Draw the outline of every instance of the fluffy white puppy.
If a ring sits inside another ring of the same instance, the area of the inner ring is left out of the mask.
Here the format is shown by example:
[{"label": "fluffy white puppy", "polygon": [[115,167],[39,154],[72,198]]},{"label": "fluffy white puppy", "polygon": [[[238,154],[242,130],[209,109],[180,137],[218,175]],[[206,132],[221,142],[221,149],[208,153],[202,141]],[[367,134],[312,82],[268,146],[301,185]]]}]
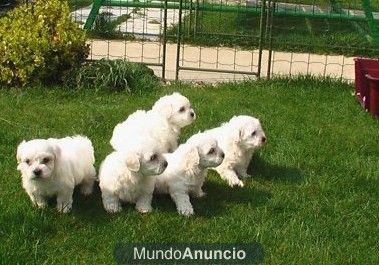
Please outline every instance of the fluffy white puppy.
[{"label": "fluffy white puppy", "polygon": [[152,138],[154,139],[159,150],[158,151],[162,153],[174,151],[177,148],[179,135],[182,128],[192,123],[196,117],[195,113],[188,99],[180,94],[176,92],[171,95],[168,95],[161,98],[156,102],[150,111],[139,110],[132,114],[123,122],[118,124],[114,129],[112,137],[110,141],[112,147],[116,150],[128,149],[130,142],[132,145],[135,140],[143,138]]},{"label": "fluffy white puppy", "polygon": [[116,151],[107,156],[101,165],[99,173],[100,188],[102,193],[103,206],[107,212],[113,213],[121,211],[121,202],[135,203],[138,211],[142,213],[146,213],[152,210],[151,204],[155,182],[155,175],[161,174],[167,168],[167,162],[163,156],[151,147],[153,143],[146,141],[143,145],[136,144],[136,146],[128,150]]},{"label": "fluffy white puppy", "polygon": [[220,174],[221,178],[227,181],[230,186],[238,186],[242,187],[244,186],[243,182],[238,177],[250,177],[247,173],[247,169],[252,158],[254,151],[263,146],[266,141],[266,137],[259,120],[250,116],[234,116],[230,121],[217,128],[212,129],[205,132],[216,138],[220,146],[225,153],[225,158],[222,164],[214,169]]},{"label": "fluffy white puppy", "polygon": [[95,161],[94,154],[94,150],[91,142],[88,138],[80,136],[76,136],[59,139],[37,139],[26,142],[25,140],[18,146],[17,151],[18,170],[22,173],[22,184],[33,203],[40,208],[47,206],[47,199],[53,196],[57,196],[57,209],[65,213],[71,211],[73,200],[73,192],[76,185],[81,185],[81,192],[85,195],[91,195],[96,174],[96,171],[93,165]]},{"label": "fluffy white puppy", "polygon": [[177,208],[178,213],[187,216],[192,215],[194,211],[190,201],[190,196],[195,197],[203,197],[205,194],[202,189],[203,184],[207,173],[207,168],[220,165],[224,157],[224,153],[219,147],[215,139],[206,135],[199,133],[190,138],[185,144],[180,145],[178,149],[172,153],[164,154],[164,155],[168,162],[168,166],[164,173],[158,176],[156,182],[156,192],[159,193],[169,194],[175,203]]}]

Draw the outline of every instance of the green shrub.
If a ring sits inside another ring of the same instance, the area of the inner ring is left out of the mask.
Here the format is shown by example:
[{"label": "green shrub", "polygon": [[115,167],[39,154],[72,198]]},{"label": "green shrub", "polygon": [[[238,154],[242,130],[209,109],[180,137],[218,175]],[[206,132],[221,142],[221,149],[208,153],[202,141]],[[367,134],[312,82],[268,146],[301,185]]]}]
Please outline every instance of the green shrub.
[{"label": "green shrub", "polygon": [[86,42],[86,36],[84,31],[80,29],[78,25],[71,20],[69,8],[66,1],[56,0],[37,0],[35,4],[21,5],[10,12],[4,17],[0,19],[0,85],[17,86],[22,86],[33,83],[50,83],[60,81],[61,79],[68,70],[81,64],[88,56],[89,48]]},{"label": "green shrub", "polygon": [[108,12],[100,12],[96,18],[93,29],[89,30],[88,35],[93,38],[110,39],[134,39],[132,38],[134,37],[129,34],[125,34],[121,32],[117,29],[118,26],[124,22],[125,22],[130,18],[130,14],[124,14],[115,18],[112,18],[112,13]]},{"label": "green shrub", "polygon": [[158,85],[159,79],[154,74],[153,70],[142,64],[138,63],[129,62],[122,60],[107,60],[103,59],[101,60],[88,62],[80,67],[71,71],[67,76],[66,82],[66,86],[70,88],[80,89],[84,88],[89,89],[94,89],[98,90],[103,89],[115,91],[120,91],[124,90],[129,91],[143,91],[152,89]]},{"label": "green shrub", "polygon": [[108,38],[112,37],[119,34],[120,33],[117,33],[115,29],[117,25],[113,24],[111,19],[112,13],[106,12],[102,12],[101,14],[100,12],[96,18],[93,29],[91,31],[91,35],[98,35],[99,37]]}]

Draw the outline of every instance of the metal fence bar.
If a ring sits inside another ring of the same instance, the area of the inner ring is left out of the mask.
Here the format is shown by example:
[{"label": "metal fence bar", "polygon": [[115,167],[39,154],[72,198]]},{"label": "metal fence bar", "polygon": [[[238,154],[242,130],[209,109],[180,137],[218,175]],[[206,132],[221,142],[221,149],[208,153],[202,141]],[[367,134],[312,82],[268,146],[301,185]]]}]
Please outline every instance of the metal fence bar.
[{"label": "metal fence bar", "polygon": [[376,47],[379,48],[379,24],[375,21],[372,13],[372,9],[370,5],[370,1],[368,0],[362,0],[362,6],[363,6],[366,18],[372,34],[373,41]]},{"label": "metal fence bar", "polygon": [[180,67],[179,63],[180,59],[180,48],[182,33],[182,16],[183,0],[180,0],[179,5],[178,24],[177,40],[176,63],[175,76],[175,80],[178,80],[179,78],[179,71]]},{"label": "metal fence bar", "polygon": [[180,69],[182,70],[191,71],[208,72],[226,73],[233,74],[238,74],[251,75],[255,75],[259,74],[256,72],[246,71],[232,70],[220,69],[206,68],[188,67],[187,67],[181,66]]},{"label": "metal fence bar", "polygon": [[162,80],[165,81],[166,77],[166,52],[167,46],[166,48],[167,42],[167,6],[168,0],[165,0],[164,16],[163,21],[163,45],[162,64]]},{"label": "metal fence bar", "polygon": [[262,56],[262,52],[264,33],[263,29],[264,27],[264,17],[266,5],[266,0],[262,0],[264,1],[261,1],[262,6],[261,10],[260,19],[260,32],[259,47],[258,64],[258,68],[257,75],[259,79],[261,75]]},{"label": "metal fence bar", "polygon": [[94,0],[92,8],[84,26],[84,29],[90,29],[94,23],[99,12],[100,7],[103,5],[104,0]]},{"label": "metal fence bar", "polygon": [[271,72],[272,54],[272,40],[273,42],[272,33],[273,25],[274,21],[275,3],[270,0],[269,0],[268,9],[269,7],[268,16],[269,17],[268,22],[269,26],[268,31],[269,44],[268,45],[268,54],[267,73],[267,79],[270,79],[271,77]]}]

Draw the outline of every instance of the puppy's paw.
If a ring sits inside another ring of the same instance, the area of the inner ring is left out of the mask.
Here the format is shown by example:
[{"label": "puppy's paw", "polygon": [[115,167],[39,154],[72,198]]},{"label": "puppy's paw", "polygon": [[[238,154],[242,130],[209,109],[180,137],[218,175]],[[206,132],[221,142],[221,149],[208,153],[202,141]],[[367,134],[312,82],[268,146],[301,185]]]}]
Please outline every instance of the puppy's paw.
[{"label": "puppy's paw", "polygon": [[104,203],[104,209],[109,213],[117,213],[121,211],[122,209],[121,204],[119,203]]},{"label": "puppy's paw", "polygon": [[240,174],[240,177],[247,179],[245,178],[251,178],[252,176],[245,172],[245,173]]},{"label": "puppy's paw", "polygon": [[192,207],[179,207],[178,209],[178,213],[182,215],[187,216],[187,217],[193,215],[194,213],[194,211]]},{"label": "puppy's paw", "polygon": [[30,195],[30,198],[34,206],[35,206],[42,209],[43,207],[44,209],[47,205],[47,202],[46,201],[43,197],[39,196]]},{"label": "puppy's paw", "polygon": [[152,211],[152,207],[150,206],[140,206],[136,207],[136,210],[141,213],[143,214],[146,213],[150,213]]},{"label": "puppy's paw", "polygon": [[72,202],[62,202],[57,204],[57,210],[60,212],[65,213],[69,213],[71,211],[72,207]]},{"label": "puppy's paw", "polygon": [[194,197],[199,198],[205,197],[207,195],[206,192],[205,192],[201,190],[193,194]]},{"label": "puppy's paw", "polygon": [[238,186],[239,187],[244,187],[244,184],[241,180],[237,179],[232,179],[234,180],[229,180],[228,183],[230,187]]},{"label": "puppy's paw", "polygon": [[91,194],[92,194],[93,189],[93,185],[82,185],[80,188],[81,193],[86,196],[90,195]]},{"label": "puppy's paw", "polygon": [[46,208],[47,204],[45,201],[38,201],[40,202],[35,202],[35,206],[36,206],[41,209]]}]

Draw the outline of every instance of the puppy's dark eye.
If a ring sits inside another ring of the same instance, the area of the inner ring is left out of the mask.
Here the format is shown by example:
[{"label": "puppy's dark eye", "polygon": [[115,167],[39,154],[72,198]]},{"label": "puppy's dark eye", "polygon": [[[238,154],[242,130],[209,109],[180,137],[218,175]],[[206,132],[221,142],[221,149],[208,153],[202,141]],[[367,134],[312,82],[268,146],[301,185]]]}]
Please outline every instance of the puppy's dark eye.
[{"label": "puppy's dark eye", "polygon": [[26,163],[29,165],[30,164],[30,160],[28,159],[26,159],[25,162]]},{"label": "puppy's dark eye", "polygon": [[157,159],[158,157],[158,155],[157,154],[153,154],[150,158],[150,161],[153,161]]},{"label": "puppy's dark eye", "polygon": [[50,162],[50,158],[47,158],[47,157],[43,159],[42,162],[44,164],[46,164]]},{"label": "puppy's dark eye", "polygon": [[256,135],[256,131],[254,131],[254,133],[253,131],[251,135],[254,137]]},{"label": "puppy's dark eye", "polygon": [[179,110],[179,112],[184,112],[185,111],[185,107],[181,107]]},{"label": "puppy's dark eye", "polygon": [[212,154],[215,153],[215,148],[211,148],[208,153],[208,154]]}]

